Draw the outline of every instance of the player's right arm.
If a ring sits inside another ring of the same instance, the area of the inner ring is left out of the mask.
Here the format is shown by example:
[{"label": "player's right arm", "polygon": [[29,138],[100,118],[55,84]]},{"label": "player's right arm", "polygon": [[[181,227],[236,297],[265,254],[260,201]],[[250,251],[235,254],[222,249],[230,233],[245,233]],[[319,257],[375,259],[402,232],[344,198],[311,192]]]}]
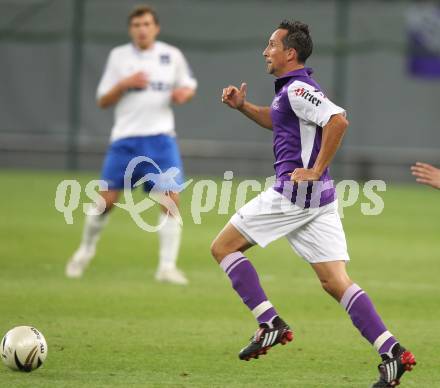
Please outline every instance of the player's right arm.
[{"label": "player's right arm", "polygon": [[143,72],[137,72],[127,77],[121,77],[120,64],[121,61],[118,55],[117,49],[113,49],[110,54],[107,61],[104,72],[99,83],[96,96],[98,106],[102,108],[106,108],[117,103],[127,90],[134,88],[135,89],[142,89],[146,87],[148,83],[147,75]]},{"label": "player's right arm", "polygon": [[230,107],[239,111],[249,118],[254,121],[261,126],[267,129],[272,130],[272,122],[270,114],[270,107],[266,106],[258,106],[251,103],[246,100],[247,87],[246,83],[242,83],[239,90],[237,87],[231,85],[223,89],[222,97],[221,98],[222,102]]},{"label": "player's right arm", "polygon": [[136,89],[143,89],[147,86],[148,82],[147,75],[143,72],[140,71],[135,73],[130,76],[123,79],[115,84],[109,91],[98,98],[97,103],[100,108],[106,108],[113,105],[117,103],[126,91],[133,88]]}]

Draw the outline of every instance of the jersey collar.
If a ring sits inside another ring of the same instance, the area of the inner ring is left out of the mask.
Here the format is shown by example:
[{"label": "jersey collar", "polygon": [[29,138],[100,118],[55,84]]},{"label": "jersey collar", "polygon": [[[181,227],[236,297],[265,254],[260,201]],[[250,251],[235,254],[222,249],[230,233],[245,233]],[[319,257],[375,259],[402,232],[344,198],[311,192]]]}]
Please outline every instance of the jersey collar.
[{"label": "jersey collar", "polygon": [[275,79],[275,89],[277,93],[291,78],[298,77],[308,77],[313,73],[313,69],[312,68],[304,67],[305,68],[298,69],[287,73]]},{"label": "jersey collar", "polygon": [[281,76],[276,79],[277,80],[285,78],[289,78],[297,76],[309,76],[313,73],[313,69],[311,68],[305,67],[287,73]]},{"label": "jersey collar", "polygon": [[150,48],[143,50],[142,50],[136,46],[132,41],[131,44],[132,48],[136,55],[142,57],[151,55],[154,51],[156,44],[156,42],[154,42],[152,46]]}]

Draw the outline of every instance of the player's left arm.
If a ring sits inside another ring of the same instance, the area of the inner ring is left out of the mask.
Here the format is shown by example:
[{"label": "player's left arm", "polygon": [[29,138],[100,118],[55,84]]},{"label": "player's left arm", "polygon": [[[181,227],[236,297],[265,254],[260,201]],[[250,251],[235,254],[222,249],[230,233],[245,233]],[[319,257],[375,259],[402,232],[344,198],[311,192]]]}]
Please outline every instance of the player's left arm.
[{"label": "player's left arm", "polygon": [[188,102],[195,96],[197,87],[197,82],[193,75],[191,70],[185,58],[182,53],[178,50],[175,55],[176,65],[176,79],[175,86],[171,94],[171,98],[172,102],[179,105],[184,104]]},{"label": "player's left arm", "polygon": [[179,88],[174,88],[171,95],[172,102],[178,105],[184,104],[188,102],[195,96],[196,92],[197,91],[193,88],[187,87],[177,87]]},{"label": "player's left arm", "polygon": [[344,114],[336,114],[331,116],[330,120],[323,128],[321,148],[316,160],[312,169],[320,177],[331,162],[334,156],[339,148],[349,123]]},{"label": "player's left arm", "polygon": [[319,180],[325,170],[329,165],[341,144],[342,139],[349,124],[346,118],[345,110],[331,102],[323,93],[315,89],[311,86],[300,82],[298,83],[294,82],[289,88],[289,98],[292,108],[299,119],[314,123],[322,128],[322,134],[321,147],[314,164],[311,168],[297,168],[290,174],[293,181],[310,181]]}]

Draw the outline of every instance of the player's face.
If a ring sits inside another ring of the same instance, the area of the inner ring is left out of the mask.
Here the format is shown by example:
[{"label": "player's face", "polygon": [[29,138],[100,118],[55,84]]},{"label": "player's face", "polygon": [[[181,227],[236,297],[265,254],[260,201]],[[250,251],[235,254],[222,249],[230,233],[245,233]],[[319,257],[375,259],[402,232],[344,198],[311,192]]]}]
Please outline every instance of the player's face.
[{"label": "player's face", "polygon": [[150,47],[154,42],[160,30],[159,25],[155,23],[154,17],[149,12],[140,16],[133,18],[130,23],[129,28],[129,34],[133,41],[136,46],[142,49],[146,49]]},{"label": "player's face", "polygon": [[269,40],[268,44],[263,53],[264,58],[265,57],[267,68],[267,72],[276,76],[280,76],[284,74],[286,66],[287,66],[289,61],[292,57],[291,49],[285,49],[283,43],[283,39],[287,34],[287,30],[281,29],[277,29],[271,36]]}]

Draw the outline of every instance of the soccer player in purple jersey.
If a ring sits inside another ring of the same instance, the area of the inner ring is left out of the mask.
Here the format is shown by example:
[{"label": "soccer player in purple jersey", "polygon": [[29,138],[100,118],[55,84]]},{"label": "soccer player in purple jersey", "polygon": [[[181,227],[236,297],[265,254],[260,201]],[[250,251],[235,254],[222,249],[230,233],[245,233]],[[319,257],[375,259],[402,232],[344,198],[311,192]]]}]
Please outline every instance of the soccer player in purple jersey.
[{"label": "soccer player in purple jersey", "polygon": [[239,358],[245,360],[257,358],[278,343],[285,344],[293,339],[292,329],[283,321],[261,287],[257,272],[243,252],[256,244],[263,247],[284,235],[294,250],[312,266],[325,290],[342,305],[361,334],[375,347],[382,359],[379,366],[380,376],[374,387],[388,387],[397,385],[403,373],[413,368],[415,361],[413,354],[403,348],[383,323],[366,292],[351,280],[346,271],[346,263],[349,259],[344,232],[337,210],[337,203],[334,185],[329,175],[328,167],[339,146],[348,125],[344,109],[331,102],[311,76],[312,70],[304,66],[313,46],[307,25],[300,22],[283,21],[273,33],[263,54],[267,64],[267,71],[275,76],[275,97],[270,107],[253,105],[246,100],[246,83],[239,88],[232,86],[223,89],[222,102],[232,108],[236,109],[261,126],[273,131],[273,146],[275,158],[276,183],[273,187],[265,191],[238,210],[214,241],[211,248],[212,254],[229,277],[235,290],[256,318],[259,327],[249,344],[240,351]]}]

